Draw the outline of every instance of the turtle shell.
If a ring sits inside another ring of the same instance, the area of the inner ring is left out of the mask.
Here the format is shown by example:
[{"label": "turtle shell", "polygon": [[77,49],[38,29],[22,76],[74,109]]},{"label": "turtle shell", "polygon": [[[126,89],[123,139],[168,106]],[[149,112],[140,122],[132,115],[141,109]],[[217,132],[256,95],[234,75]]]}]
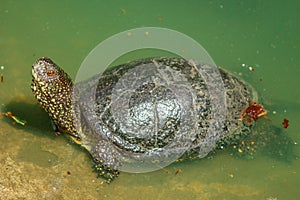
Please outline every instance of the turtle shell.
[{"label": "turtle shell", "polygon": [[249,127],[238,120],[242,111],[248,104],[249,100],[256,100],[257,96],[252,87],[223,69],[208,65],[197,63],[180,58],[149,58],[131,62],[108,69],[104,73],[97,75],[86,81],[75,84],[77,92],[75,108],[78,119],[78,127],[83,146],[87,148],[95,159],[105,166],[126,171],[144,172],[149,171],[156,167],[158,162],[160,167],[167,165],[181,157],[204,157],[215,148],[216,143],[219,139],[230,135],[248,131]]}]

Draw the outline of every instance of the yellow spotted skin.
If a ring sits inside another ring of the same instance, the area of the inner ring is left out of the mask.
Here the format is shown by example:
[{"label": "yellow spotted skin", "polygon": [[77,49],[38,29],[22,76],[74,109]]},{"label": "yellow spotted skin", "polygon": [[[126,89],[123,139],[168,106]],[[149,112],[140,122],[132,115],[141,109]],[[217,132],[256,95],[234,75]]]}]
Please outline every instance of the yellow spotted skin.
[{"label": "yellow spotted skin", "polygon": [[71,79],[64,71],[48,58],[41,58],[33,65],[32,72],[32,78],[33,76],[31,87],[32,91],[36,98],[42,106],[47,112],[59,129],[67,133],[74,135],[78,135],[74,123],[72,111],[73,109],[72,107],[73,83]]}]

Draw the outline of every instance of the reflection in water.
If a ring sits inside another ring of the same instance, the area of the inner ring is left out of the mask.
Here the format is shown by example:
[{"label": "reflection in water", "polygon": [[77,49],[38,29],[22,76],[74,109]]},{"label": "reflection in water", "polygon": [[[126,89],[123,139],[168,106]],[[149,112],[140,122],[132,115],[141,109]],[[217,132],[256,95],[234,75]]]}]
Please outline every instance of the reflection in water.
[{"label": "reflection in water", "polygon": [[[249,135],[237,137],[235,141],[231,141],[231,144],[226,147],[231,150],[233,156],[248,159],[253,159],[256,157],[265,156],[282,162],[289,163],[297,159],[297,155],[295,153],[296,142],[292,140],[288,134],[283,129],[273,125],[271,122],[265,119],[260,119]],[[218,145],[224,149],[224,142]]]},{"label": "reflection in water", "polygon": [[[135,193],[127,194],[128,186],[137,191],[143,191],[143,198],[156,194],[170,197],[174,199],[178,197],[186,199],[195,198],[200,195],[205,199],[220,198],[226,193],[226,197],[234,199],[254,199],[259,197],[263,192],[260,188],[238,183],[241,176],[235,167],[242,167],[242,163],[231,169],[226,166],[225,162],[219,160],[224,156],[229,153],[233,159],[239,158],[240,161],[249,159],[256,163],[256,158],[265,157],[274,158],[283,163],[292,163],[295,159],[293,142],[281,128],[275,128],[272,123],[264,119],[259,120],[254,132],[249,137],[239,138],[237,142],[221,150],[217,150],[204,159],[177,163],[158,171],[146,174],[130,174],[122,173],[119,180],[108,185],[103,183],[103,179],[97,179],[96,174],[92,169],[92,162],[87,153],[70,142],[63,137],[55,136],[50,125],[49,118],[45,112],[37,105],[18,102],[11,102],[6,105],[5,109],[10,110],[28,121],[28,127],[12,125],[11,120],[3,119],[17,138],[24,137],[23,141],[16,139],[6,154],[0,155],[1,171],[0,190],[5,191],[2,197],[13,198],[17,195],[27,198],[64,199],[93,199],[99,196],[109,199],[116,199],[112,194],[117,192],[119,197],[124,196],[136,198]],[[213,177],[208,173],[209,165],[214,165],[223,162],[221,172],[216,171]],[[219,181],[206,181],[218,175],[222,176]],[[225,172],[226,182],[222,181]],[[157,185],[158,182],[163,182],[162,186]],[[198,178],[193,180],[190,175]],[[197,175],[192,175],[195,170]]]}]

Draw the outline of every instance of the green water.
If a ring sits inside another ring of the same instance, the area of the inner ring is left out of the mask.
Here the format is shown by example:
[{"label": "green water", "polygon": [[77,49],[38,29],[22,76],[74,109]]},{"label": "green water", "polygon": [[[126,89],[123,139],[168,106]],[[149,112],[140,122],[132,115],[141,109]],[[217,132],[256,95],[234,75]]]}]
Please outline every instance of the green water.
[{"label": "green water", "polygon": [[[0,72],[4,78],[0,85],[0,101],[1,111],[10,111],[28,121],[28,126],[24,127],[13,124],[11,120],[4,117],[0,118],[0,199],[273,199],[298,199],[300,195],[299,187],[300,179],[299,145],[294,145],[295,156],[288,162],[268,156],[256,156],[252,159],[236,158],[226,151],[220,152],[208,159],[172,164],[165,169],[145,174],[132,174],[122,173],[116,181],[109,185],[96,178],[96,174],[92,169],[91,159],[85,151],[69,142],[64,136],[57,137],[53,133],[48,117],[37,104],[30,90],[31,77],[30,72],[32,63],[41,56],[50,56],[74,78],[80,65],[89,52],[100,42],[112,35],[129,29],[146,26],[170,28],[189,35],[205,47],[217,64],[227,69],[238,73],[255,87],[260,94],[262,102],[269,111],[268,117],[275,126],[282,127],[283,118],[289,119],[291,125],[283,132],[298,144],[300,140],[300,100],[299,79],[300,71],[299,64],[300,26],[298,22],[300,3],[294,0],[282,1],[232,1],[119,1],[1,1],[0,12],[0,65],[5,66]],[[252,72],[241,64],[251,65],[256,69]]]}]

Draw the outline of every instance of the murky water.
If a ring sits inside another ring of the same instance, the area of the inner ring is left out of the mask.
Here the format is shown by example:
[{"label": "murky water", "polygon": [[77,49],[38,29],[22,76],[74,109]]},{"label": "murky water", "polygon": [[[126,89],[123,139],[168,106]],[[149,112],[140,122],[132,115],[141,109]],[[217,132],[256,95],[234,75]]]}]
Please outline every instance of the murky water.
[{"label": "murky water", "polygon": [[[0,65],[5,67],[0,69],[3,79],[0,83],[0,96],[1,112],[9,111],[28,121],[28,126],[24,127],[14,123],[6,117],[0,118],[0,199],[295,199],[299,198],[300,163],[297,158],[300,154],[299,145],[295,144],[300,142],[300,91],[298,87],[300,74],[299,41],[300,26],[298,22],[300,3],[292,0],[287,1],[283,4],[279,1],[257,1],[182,1],[153,1],[146,3],[142,1],[114,1],[103,3],[96,1],[85,3],[78,1],[2,1],[0,8]],[[268,117],[272,121],[262,120],[280,128],[283,133],[294,141],[292,149],[294,153],[281,151],[290,159],[282,159],[279,154],[273,154],[271,149],[250,159],[234,156],[228,150],[220,151],[205,159],[175,163],[161,170],[145,174],[134,174],[122,173],[116,181],[108,185],[97,179],[89,156],[84,150],[68,141],[64,136],[57,137],[53,133],[48,116],[39,106],[30,91],[31,76],[30,72],[32,63],[41,56],[50,56],[74,78],[84,58],[97,44],[113,34],[130,29],[144,26],[155,26],[173,29],[189,35],[204,46],[218,65],[237,73],[254,86],[260,94],[261,101],[269,111]],[[287,129],[282,130],[282,122],[285,117],[291,122]],[[249,66],[254,68],[253,72],[249,70]]]}]

